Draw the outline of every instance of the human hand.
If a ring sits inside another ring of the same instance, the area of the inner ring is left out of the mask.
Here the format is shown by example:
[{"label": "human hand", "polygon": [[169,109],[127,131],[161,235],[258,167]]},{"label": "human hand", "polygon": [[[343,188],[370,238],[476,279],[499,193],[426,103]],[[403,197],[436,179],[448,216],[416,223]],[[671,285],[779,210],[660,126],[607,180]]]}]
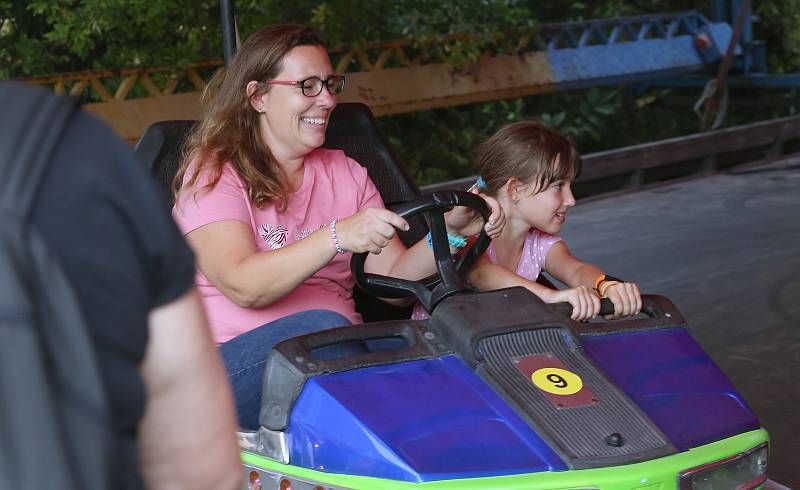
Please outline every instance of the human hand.
[{"label": "human hand", "polygon": [[621,282],[608,287],[605,292],[605,297],[609,298],[614,305],[614,314],[605,316],[606,319],[615,319],[617,318],[631,316],[640,312],[642,305],[641,295],[638,287],[635,283]]},{"label": "human hand", "polygon": [[337,237],[340,247],[346,251],[357,253],[369,252],[375,254],[380,254],[381,250],[390,243],[395,234],[395,229],[408,230],[409,226],[406,221],[395,213],[386,209],[376,208],[366,208],[353,215],[337,222]]},{"label": "human hand", "polygon": [[576,286],[578,287],[558,290],[553,290],[545,300],[547,303],[568,302],[573,308],[571,318],[578,321],[587,321],[595,317],[600,312],[600,299],[594,291],[584,286]]},{"label": "human hand", "polygon": [[478,195],[484,199],[490,207],[491,213],[488,221],[484,224],[483,218],[476,210],[462,206],[458,206],[445,214],[445,221],[448,231],[464,236],[471,236],[479,233],[483,226],[490,238],[494,239],[499,237],[505,225],[505,215],[498,201],[494,198],[480,193],[478,188],[473,187],[469,192]]}]

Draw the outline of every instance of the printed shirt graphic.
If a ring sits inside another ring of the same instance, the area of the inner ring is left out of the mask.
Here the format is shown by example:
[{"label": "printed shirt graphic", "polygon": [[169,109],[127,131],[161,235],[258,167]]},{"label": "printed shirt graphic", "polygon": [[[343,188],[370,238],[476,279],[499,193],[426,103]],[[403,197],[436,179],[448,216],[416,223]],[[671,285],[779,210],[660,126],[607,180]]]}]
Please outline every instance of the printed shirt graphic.
[{"label": "printed shirt graphic", "polygon": [[[521,256],[515,272],[526,279],[535,281],[541,272],[545,267],[545,260],[548,252],[552,245],[562,240],[559,236],[546,233],[534,228],[531,228],[524,242]],[[414,308],[412,315],[412,319],[426,319],[430,317],[418,302]],[[490,259],[493,263],[497,263],[496,251],[493,243],[488,246],[487,252]]]},{"label": "printed shirt graphic", "polygon": [[287,227],[283,225],[262,224],[259,228],[259,233],[260,235],[271,249],[275,250],[281,248],[286,245],[288,233]]},{"label": "printed shirt graphic", "polygon": [[[259,251],[272,251],[288,246],[327,226],[334,218],[343,219],[367,207],[384,207],[382,200],[364,168],[338,150],[317,149],[305,157],[303,181],[299,189],[290,196],[287,209],[279,213],[273,205],[259,209],[250,203],[245,186],[230,164],[225,164],[220,180],[213,189],[185,192],[173,210],[173,216],[184,235],[209,223],[232,220],[243,222],[252,228],[255,245]],[[228,299],[198,270],[196,281],[209,317],[215,341],[221,343],[256,327],[296,312],[313,309],[326,309],[339,312],[356,323],[362,322],[352,299],[353,279],[350,270],[350,253],[336,256],[328,265],[306,280],[290,294],[262,309],[241,308]],[[208,181],[200,175],[199,187]]]},{"label": "printed shirt graphic", "polygon": [[[262,224],[259,228],[259,234],[271,249],[275,250],[284,247],[287,243],[287,238],[289,234],[289,230],[283,225]],[[295,242],[300,241],[317,230],[314,229],[302,229],[295,232],[293,236]],[[324,224],[319,227],[322,228],[327,225]]]}]

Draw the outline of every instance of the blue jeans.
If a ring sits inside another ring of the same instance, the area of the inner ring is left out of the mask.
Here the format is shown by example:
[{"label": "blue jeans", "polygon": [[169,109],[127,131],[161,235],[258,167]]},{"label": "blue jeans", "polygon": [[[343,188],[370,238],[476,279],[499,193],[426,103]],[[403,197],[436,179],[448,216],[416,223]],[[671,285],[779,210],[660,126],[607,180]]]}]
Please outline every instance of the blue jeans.
[{"label": "blue jeans", "polygon": [[[350,320],[340,314],[326,310],[309,310],[284,317],[242,334],[226,342],[219,347],[234,394],[240,426],[245,429],[254,430],[258,428],[264,370],[267,357],[275,344],[290,338],[331,328],[351,324]],[[357,346],[353,347],[352,343],[329,347],[341,351],[328,353],[333,357],[359,351]],[[320,358],[326,353],[320,351]]]}]

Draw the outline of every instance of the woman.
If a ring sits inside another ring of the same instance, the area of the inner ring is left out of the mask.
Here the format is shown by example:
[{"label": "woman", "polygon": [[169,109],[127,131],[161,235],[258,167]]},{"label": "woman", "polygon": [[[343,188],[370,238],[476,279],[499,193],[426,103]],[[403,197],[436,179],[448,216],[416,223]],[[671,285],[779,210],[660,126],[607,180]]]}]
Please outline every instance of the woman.
[{"label": "woman", "polygon": [[[349,266],[350,253],[371,252],[365,266],[368,272],[414,279],[426,276],[435,271],[431,252],[424,240],[406,251],[394,229],[408,230],[407,222],[385,208],[365,169],[339,151],[321,149],[329,119],[346,79],[335,74],[317,31],[298,25],[266,27],[249,38],[237,53],[203,119],[190,139],[187,157],[175,178],[176,202],[173,215],[198,256],[197,282],[233,385],[242,427],[257,428],[264,361],[275,342],[305,333],[361,321],[352,298],[353,281]],[[477,233],[483,222],[474,215],[450,213],[448,230],[465,235]],[[491,201],[494,211],[486,231],[495,236],[504,222],[496,201]]]}]

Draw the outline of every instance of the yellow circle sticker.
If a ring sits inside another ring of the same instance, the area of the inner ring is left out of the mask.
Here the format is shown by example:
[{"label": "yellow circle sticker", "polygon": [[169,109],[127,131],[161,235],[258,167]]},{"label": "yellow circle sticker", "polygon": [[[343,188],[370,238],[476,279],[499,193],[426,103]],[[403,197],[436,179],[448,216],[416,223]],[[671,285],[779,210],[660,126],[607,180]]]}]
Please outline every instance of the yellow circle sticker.
[{"label": "yellow circle sticker", "polygon": [[581,378],[574,373],[563,369],[552,367],[540,368],[531,374],[531,379],[534,385],[540,389],[546,392],[558,395],[571,395],[577,393],[582,389],[583,385]]}]

